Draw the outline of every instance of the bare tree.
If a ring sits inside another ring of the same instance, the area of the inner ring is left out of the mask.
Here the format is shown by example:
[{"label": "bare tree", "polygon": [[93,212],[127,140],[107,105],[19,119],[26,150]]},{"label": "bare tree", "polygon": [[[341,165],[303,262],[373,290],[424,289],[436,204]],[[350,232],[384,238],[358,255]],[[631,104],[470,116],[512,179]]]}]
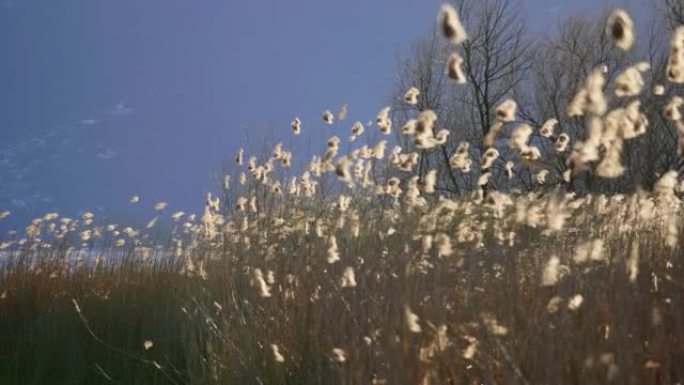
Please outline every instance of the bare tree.
[{"label": "bare tree", "polygon": [[[395,99],[394,118],[399,120],[399,126],[420,111],[433,110],[438,116],[438,127],[448,129],[450,133],[448,144],[435,149],[421,152],[419,172],[421,176],[427,169],[438,169],[440,177],[438,188],[459,194],[472,188],[473,175],[450,170],[449,159],[460,141],[468,141],[472,146],[475,158],[483,151],[482,141],[493,121],[494,107],[507,97],[514,97],[519,91],[530,63],[527,53],[530,44],[525,40],[525,26],[515,9],[518,3],[514,0],[485,0],[477,3],[460,0],[455,4],[470,36],[460,48],[448,44],[433,31],[429,37],[416,45],[411,54],[400,63],[401,70]],[[450,80],[445,71],[447,59],[455,50],[464,58],[463,66],[468,82],[463,85],[456,84]],[[410,87],[416,87],[420,92],[419,102],[413,106],[403,103],[402,94]],[[400,142],[405,149],[411,149],[413,145],[400,137]]]},{"label": "bare tree", "polygon": [[663,14],[669,23],[670,28],[673,29],[680,25],[684,25],[684,0],[664,0],[664,7]]}]

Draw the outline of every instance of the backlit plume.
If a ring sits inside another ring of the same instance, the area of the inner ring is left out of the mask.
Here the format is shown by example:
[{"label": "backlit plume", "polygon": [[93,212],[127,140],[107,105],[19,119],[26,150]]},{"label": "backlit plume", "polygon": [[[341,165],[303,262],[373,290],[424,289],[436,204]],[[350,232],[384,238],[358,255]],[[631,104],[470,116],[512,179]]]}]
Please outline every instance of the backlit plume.
[{"label": "backlit plume", "polygon": [[337,117],[338,120],[340,121],[344,121],[346,118],[348,114],[348,104],[344,104],[340,109],[338,112]]},{"label": "backlit plume", "polygon": [[376,117],[376,123],[380,130],[383,134],[387,135],[391,133],[392,122],[389,115],[390,107],[385,107],[379,111]]},{"label": "backlit plume", "polygon": [[489,169],[497,158],[499,157],[499,152],[494,148],[488,148],[484,153],[481,158],[481,168],[484,170]]},{"label": "backlit plume", "polygon": [[351,131],[352,131],[352,135],[350,136],[349,140],[352,141],[356,140],[364,131],[364,127],[362,123],[360,121],[356,121],[352,126]]},{"label": "backlit plume", "polygon": [[668,61],[666,71],[669,80],[674,83],[684,83],[684,26],[679,26],[674,32],[670,44],[670,48]]},{"label": "backlit plume", "polygon": [[420,94],[419,90],[416,87],[412,87],[405,93],[404,97],[404,101],[409,104],[414,105],[418,104],[418,97]]},{"label": "backlit plume", "polygon": [[642,73],[648,71],[651,66],[645,62],[641,62],[629,67],[624,71],[618,75],[615,81],[615,92],[616,96],[621,97],[636,96],[640,94],[645,84]]},{"label": "backlit plume", "polygon": [[323,121],[327,124],[332,125],[334,122],[334,114],[329,110],[325,110],[322,115]]},{"label": "backlit plume", "polygon": [[507,99],[499,105],[496,109],[496,117],[498,121],[505,122],[511,122],[515,120],[517,107],[517,103],[511,99]]},{"label": "backlit plume", "polygon": [[425,176],[423,191],[428,194],[432,194],[435,193],[435,187],[437,180],[437,170],[430,170]]},{"label": "backlit plume", "polygon": [[570,142],[569,136],[567,134],[563,133],[559,135],[559,136],[554,144],[555,149],[556,151],[561,153],[566,151],[568,146]]},{"label": "backlit plume", "polygon": [[462,44],[467,38],[467,34],[454,7],[449,4],[443,4],[439,12],[438,21],[439,27],[444,37],[453,44]]},{"label": "backlit plume", "polygon": [[623,50],[629,50],[632,46],[634,42],[634,28],[632,19],[623,9],[617,9],[608,17],[606,25],[606,35],[614,41],[616,45]]},{"label": "backlit plume", "polygon": [[281,363],[285,361],[285,359],[283,355],[281,353],[279,348],[277,344],[271,344],[271,348],[275,362]]},{"label": "backlit plume", "polygon": [[259,291],[259,293],[262,298],[266,298],[271,297],[271,288],[266,281],[263,274],[262,269],[256,268],[253,272],[253,285],[255,285]]},{"label": "backlit plume", "polygon": [[532,127],[527,124],[522,124],[513,131],[509,143],[510,147],[517,150],[521,152],[528,148],[527,144],[529,137],[532,133]]},{"label": "backlit plume", "polygon": [[507,177],[509,180],[513,178],[514,174],[514,164],[512,161],[508,161],[505,165],[505,169]]},{"label": "backlit plume", "polygon": [[469,173],[472,162],[470,158],[469,150],[470,146],[468,142],[461,142],[457,148],[455,152],[450,159],[450,166],[455,169],[464,172]]},{"label": "backlit plume", "polygon": [[463,58],[457,53],[452,53],[449,57],[447,61],[447,73],[450,78],[455,81],[456,84],[466,84],[466,78],[462,68]]},{"label": "backlit plume", "polygon": [[357,286],[354,269],[351,267],[346,267],[343,272],[342,276],[340,280],[340,286],[343,288],[352,288]]},{"label": "backlit plume", "polygon": [[668,103],[665,108],[664,113],[667,119],[674,121],[679,121],[683,118],[680,112],[681,105],[684,104],[684,98],[677,96],[673,96]]},{"label": "backlit plume", "polygon": [[544,123],[540,129],[540,135],[546,138],[550,138],[553,137],[554,131],[555,128],[558,123],[558,120],[554,118],[548,120]]},{"label": "backlit plume", "polygon": [[299,135],[301,132],[301,122],[299,118],[298,117],[294,117],[296,118],[291,122],[291,128],[294,135]]},{"label": "backlit plume", "polygon": [[407,304],[404,308],[404,316],[406,324],[409,330],[414,333],[421,333],[422,329],[419,323],[419,318],[416,314],[412,312],[411,308]]},{"label": "backlit plume", "polygon": [[236,155],[235,160],[235,161],[237,165],[243,165],[244,151],[241,147]]},{"label": "backlit plume", "polygon": [[338,247],[337,244],[337,240],[335,236],[331,235],[328,239],[327,261],[330,265],[340,260]]},{"label": "backlit plume", "polygon": [[569,106],[567,112],[569,117],[583,116],[587,112],[594,115],[602,116],[606,112],[607,104],[603,90],[605,82],[604,74],[600,68],[593,70],[586,80],[583,87],[576,93]]}]

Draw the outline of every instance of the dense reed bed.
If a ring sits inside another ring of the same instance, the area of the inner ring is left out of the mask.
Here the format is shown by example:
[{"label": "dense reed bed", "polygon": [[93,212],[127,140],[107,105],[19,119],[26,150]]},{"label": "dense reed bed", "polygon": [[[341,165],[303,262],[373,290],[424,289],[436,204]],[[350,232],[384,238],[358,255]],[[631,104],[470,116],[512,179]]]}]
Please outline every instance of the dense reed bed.
[{"label": "dense reed bed", "polygon": [[[166,202],[154,205],[160,215],[139,227],[102,222],[90,212],[73,219],[52,212],[32,221],[23,231],[3,233],[0,245],[0,384],[675,384],[684,381],[684,291],[682,183],[676,170],[664,170],[653,177],[654,183],[624,191],[607,188],[604,182],[629,176],[628,145],[648,134],[649,120],[638,98],[646,87],[642,75],[649,65],[630,64],[613,80],[601,66],[589,71],[570,99],[564,117],[585,125],[582,134],[563,132],[564,123],[550,116],[539,124],[523,120],[512,96],[491,109],[492,127],[477,140],[454,142],[455,128],[442,128],[438,113],[420,106],[425,90],[408,87],[400,102],[418,109],[403,121],[390,107],[381,108],[373,122],[351,124],[348,141],[333,134],[322,152],[293,177],[293,150],[279,143],[266,155],[240,149],[217,197],[208,194],[203,214],[166,213]],[[472,41],[455,8],[443,6],[437,24],[446,44],[466,49]],[[605,35],[618,49],[629,50],[634,42],[633,20],[620,9],[606,19]],[[660,85],[653,93],[667,99],[661,118],[677,129],[681,157],[682,100]],[[681,27],[673,35],[666,77],[673,83],[683,82],[684,44]],[[457,88],[471,81],[457,48],[444,59],[445,73]],[[328,109],[320,117],[323,127],[341,125],[349,112],[346,104],[337,115]],[[290,133],[303,136],[314,125],[294,117]],[[158,219],[172,223],[167,237],[156,233]],[[446,160],[447,169],[429,161],[435,158]],[[368,139],[369,130],[376,130],[381,140]],[[130,204],[143,204],[136,195]]]}]

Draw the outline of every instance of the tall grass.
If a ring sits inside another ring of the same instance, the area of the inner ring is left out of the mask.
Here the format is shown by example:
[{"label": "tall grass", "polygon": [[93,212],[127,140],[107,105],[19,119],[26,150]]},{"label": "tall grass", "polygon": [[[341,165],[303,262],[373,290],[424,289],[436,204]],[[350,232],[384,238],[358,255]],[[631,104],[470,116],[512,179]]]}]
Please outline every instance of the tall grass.
[{"label": "tall grass", "polygon": [[[11,252],[1,275],[0,326],[2,340],[0,374],[3,383],[189,383],[434,383],[675,383],[683,377],[684,315],[681,310],[684,277],[680,246],[666,246],[667,227],[656,214],[638,211],[652,200],[645,196],[577,199],[562,232],[548,230],[545,218],[533,228],[527,214],[537,207],[546,214],[554,197],[522,196],[500,212],[491,205],[441,199],[418,211],[396,206],[352,205],[344,210],[332,205],[317,211],[290,207],[286,223],[276,224],[254,215],[254,227],[226,233],[227,242],[184,250],[179,257],[148,258],[131,248],[114,262],[73,264],[65,270],[65,254],[45,255],[28,244]],[[453,251],[429,244],[427,236],[450,233]],[[602,252],[587,250],[588,261],[578,254],[578,244],[603,239]],[[329,233],[335,233],[340,261],[328,264]],[[343,287],[341,279],[347,266],[354,270],[356,287]],[[265,296],[254,277],[255,268],[262,271],[270,296]],[[557,255],[561,266],[548,272],[551,255]],[[571,299],[580,294],[582,303],[570,310]],[[276,345],[284,360],[277,362],[271,345]],[[419,333],[406,315],[416,314]],[[343,363],[332,349],[343,350]],[[153,348],[145,350],[144,341],[153,341]],[[677,239],[682,236],[677,218]],[[188,269],[189,257],[196,266]]]},{"label": "tall grass", "polygon": [[[169,237],[153,235],[156,219],[139,229],[100,222],[90,212],[75,220],[50,213],[31,222],[22,234],[13,233],[0,244],[0,383],[5,384],[675,384],[684,380],[684,279],[681,186],[674,171],[662,174],[651,190],[622,195],[567,193],[568,185],[549,186],[541,169],[535,183],[546,186],[529,193],[495,191],[491,171],[499,166],[502,142],[517,152],[513,159],[529,168],[547,156],[530,137],[538,129],[524,123],[511,131],[506,125],[517,120],[515,100],[508,100],[496,109],[496,123],[477,152],[464,142],[450,160],[456,174],[479,173],[477,186],[470,197],[439,194],[438,181],[445,170],[424,170],[421,153],[404,153],[400,146],[385,155],[389,140],[366,144],[340,155],[340,138],[332,137],[324,154],[313,158],[307,171],[295,178],[282,178],[294,155],[280,144],[266,158],[240,152],[233,180],[226,178],[222,200],[208,196],[202,216],[174,213]],[[620,159],[623,141],[638,138],[646,128],[636,104],[608,111],[602,72],[596,69],[572,103],[572,114],[587,117],[587,139],[571,146],[569,135],[551,151],[569,151],[566,183],[582,172],[595,172],[609,179],[625,172]],[[402,129],[420,152],[438,149],[448,141],[449,130],[436,130],[436,113],[423,110]],[[440,22],[451,41],[458,44],[466,37],[454,8],[445,7]],[[389,108],[382,108],[375,123],[384,135],[393,128]],[[539,135],[556,140],[553,120]],[[621,26],[607,29],[611,34],[632,25],[619,13]],[[306,129],[298,118],[290,127],[297,135]],[[321,116],[327,125],[336,123],[332,111]],[[352,142],[365,130],[355,122]],[[405,100],[412,104],[420,93],[416,88]],[[514,163],[504,166],[512,179]],[[160,203],[154,207],[161,213],[167,205]]]}]

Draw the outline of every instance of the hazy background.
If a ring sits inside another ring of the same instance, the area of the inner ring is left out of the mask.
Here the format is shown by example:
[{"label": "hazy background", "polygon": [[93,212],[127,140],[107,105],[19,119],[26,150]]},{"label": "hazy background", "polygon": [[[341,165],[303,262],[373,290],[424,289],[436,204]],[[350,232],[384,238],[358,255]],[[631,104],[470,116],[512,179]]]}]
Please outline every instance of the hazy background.
[{"label": "hazy background", "polygon": [[[283,138],[292,146],[308,146],[305,135],[297,142],[290,136],[289,123],[296,114],[302,119],[304,134],[314,131],[327,138],[335,130],[346,133],[354,120],[368,121],[387,103],[395,78],[399,55],[432,28],[441,0],[274,1],[164,0],[60,0],[0,0],[0,209],[13,211],[11,223],[17,224],[50,210],[73,216],[86,209],[121,219],[146,214],[157,200],[169,201],[171,210],[198,211],[222,160],[232,158],[248,131],[252,143]],[[638,21],[649,9],[647,0],[603,2],[595,0],[531,0],[522,2],[531,33],[543,34],[556,29],[560,16],[624,6]],[[320,113],[326,109],[336,110],[349,102],[349,119],[335,128],[321,124]],[[134,208],[127,203],[132,194],[140,194],[142,203]]]}]

